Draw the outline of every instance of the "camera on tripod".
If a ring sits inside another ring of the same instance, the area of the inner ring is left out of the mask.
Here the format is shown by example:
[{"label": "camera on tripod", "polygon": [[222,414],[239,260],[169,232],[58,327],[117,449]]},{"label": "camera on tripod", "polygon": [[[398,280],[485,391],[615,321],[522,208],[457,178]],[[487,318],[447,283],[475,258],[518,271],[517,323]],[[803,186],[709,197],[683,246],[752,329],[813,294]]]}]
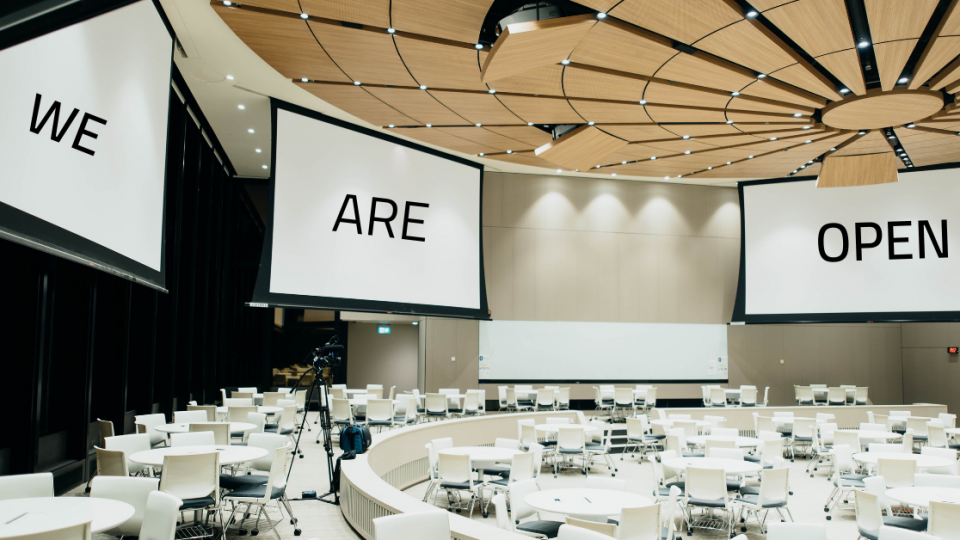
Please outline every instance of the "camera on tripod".
[{"label": "camera on tripod", "polygon": [[325,344],[312,351],[314,367],[318,368],[331,367],[338,367],[342,361],[342,358],[339,353],[344,350],[344,346],[336,343],[339,341],[336,335]]}]

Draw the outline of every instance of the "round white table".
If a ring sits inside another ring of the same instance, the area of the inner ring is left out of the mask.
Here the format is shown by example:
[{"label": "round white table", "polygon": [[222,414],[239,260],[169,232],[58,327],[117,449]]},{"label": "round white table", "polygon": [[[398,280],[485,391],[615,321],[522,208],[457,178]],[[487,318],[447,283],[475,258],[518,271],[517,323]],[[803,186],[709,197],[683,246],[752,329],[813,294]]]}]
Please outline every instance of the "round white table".
[{"label": "round white table", "polygon": [[566,488],[540,491],[529,494],[525,498],[525,502],[538,511],[554,513],[586,520],[606,522],[608,516],[619,514],[622,508],[650,506],[653,502],[649,498],[635,493],[616,490],[577,488]]},{"label": "round white table", "polygon": [[441,450],[437,453],[444,455],[451,455],[458,456],[469,455],[472,461],[484,462],[505,461],[511,460],[513,456],[522,453],[520,449],[503,448],[480,446],[465,446],[463,447],[457,447]]},{"label": "round white table", "polygon": [[891,499],[913,507],[929,507],[931,501],[937,502],[960,503],[960,489],[932,486],[923,486],[921,487],[903,487],[890,489],[886,491],[887,496]]},{"label": "round white table", "polygon": [[265,457],[268,453],[267,449],[248,446],[200,445],[198,446],[164,447],[135,453],[128,457],[130,461],[145,465],[158,467],[163,465],[164,456],[171,455],[185,455],[209,453],[215,451],[220,453],[219,465],[232,465],[247,462]]},{"label": "round white table", "polygon": [[759,438],[745,437],[718,436],[709,435],[705,436],[693,436],[686,438],[686,442],[699,446],[705,445],[706,441],[734,441],[736,447],[742,448],[745,447],[757,447],[761,442]]},{"label": "round white table", "polygon": [[345,393],[348,397],[351,395],[361,394],[365,394],[368,393],[367,389],[345,389]]},{"label": "round white table", "polygon": [[844,430],[844,432],[857,432],[862,441],[864,439],[876,439],[891,440],[900,438],[904,435],[898,433],[882,431],[864,430],[859,429],[857,430]]},{"label": "round white table", "polygon": [[[673,427],[675,420],[654,420],[650,421],[650,425],[659,425],[665,427]],[[710,426],[712,424],[709,422],[700,420],[696,420],[696,426],[699,428]],[[691,422],[695,420],[689,420],[679,419],[679,421],[684,422]]]},{"label": "round white table", "polygon": [[[155,428],[157,431],[165,433],[185,433],[189,432],[190,423],[173,423],[169,424],[161,425]],[[256,424],[242,422],[230,422],[229,433],[244,432],[250,431],[257,428]]]},{"label": "round white table", "polygon": [[[266,414],[268,415],[281,413],[283,409],[281,407],[273,406],[258,406],[257,412],[262,414]],[[228,414],[228,407],[223,406],[221,407],[217,407],[217,413],[222,415]]]},{"label": "round white table", "polygon": [[740,460],[717,458],[683,457],[685,458],[678,458],[664,459],[662,462],[664,466],[679,470],[684,470],[688,467],[707,469],[720,469],[731,475],[737,475],[757,473],[762,470],[761,464]]},{"label": "round white table", "polygon": [[944,429],[945,433],[955,435],[960,435],[960,428],[946,428]]},{"label": "round white table", "polygon": [[852,458],[857,461],[866,464],[876,466],[878,463],[878,459],[909,460],[915,461],[918,469],[947,467],[953,464],[953,461],[943,458],[928,455],[887,452],[862,452],[853,454]]},{"label": "round white table", "polygon": [[[368,401],[367,397],[356,397],[348,400],[351,406],[363,406],[367,405]],[[399,400],[393,400],[394,405],[399,404]]]},{"label": "round white table", "polygon": [[558,434],[561,427],[566,428],[574,428],[582,430],[586,435],[600,430],[600,426],[594,426],[582,424],[539,424],[535,426],[535,430],[542,433],[551,434]]},{"label": "round white table", "polygon": [[122,501],[89,497],[40,497],[38,498],[0,500],[0,538],[40,533],[92,520],[91,528],[94,533],[106,531],[122,524],[135,514],[134,506]]}]

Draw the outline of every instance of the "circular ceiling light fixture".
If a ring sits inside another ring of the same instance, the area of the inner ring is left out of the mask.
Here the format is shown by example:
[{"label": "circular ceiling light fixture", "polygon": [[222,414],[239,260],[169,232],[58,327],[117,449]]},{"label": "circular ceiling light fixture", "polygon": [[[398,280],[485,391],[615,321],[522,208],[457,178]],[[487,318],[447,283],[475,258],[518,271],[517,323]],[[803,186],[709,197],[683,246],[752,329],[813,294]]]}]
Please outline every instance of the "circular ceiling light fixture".
[{"label": "circular ceiling light fixture", "polygon": [[561,59],[561,64],[564,65],[568,65],[570,64],[570,60],[568,59],[563,59],[562,61]]},{"label": "circular ceiling light fixture", "polygon": [[909,82],[909,77],[904,76],[899,79],[898,78],[898,83],[901,84],[907,84],[905,83]]},{"label": "circular ceiling light fixture", "polygon": [[868,47],[870,44],[868,41],[864,40],[858,43],[858,48],[862,48],[861,49]]},{"label": "circular ceiling light fixture", "polygon": [[393,124],[389,124],[388,128],[389,126],[389,128],[393,128],[396,126]]},{"label": "circular ceiling light fixture", "polygon": [[419,89],[424,91],[428,89],[429,88],[425,85],[419,85]]},{"label": "circular ceiling light fixture", "polygon": [[480,50],[481,50],[485,47],[483,46],[485,45],[478,43],[474,45],[475,49]]},{"label": "circular ceiling light fixture", "polygon": [[309,15],[305,13],[301,13],[300,16],[300,18],[305,20],[309,18]]},{"label": "circular ceiling light fixture", "polygon": [[603,12],[598,12],[596,16],[597,19],[601,20],[606,18],[607,16],[607,14]]}]

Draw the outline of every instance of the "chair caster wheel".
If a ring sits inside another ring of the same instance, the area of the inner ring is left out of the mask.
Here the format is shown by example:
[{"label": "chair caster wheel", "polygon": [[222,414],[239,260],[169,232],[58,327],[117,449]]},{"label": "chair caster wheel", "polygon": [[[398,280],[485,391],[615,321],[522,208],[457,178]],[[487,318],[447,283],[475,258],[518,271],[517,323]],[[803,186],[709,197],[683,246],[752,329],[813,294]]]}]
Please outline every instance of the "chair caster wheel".
[{"label": "chair caster wheel", "polygon": [[245,514],[244,515],[244,519],[249,519],[250,515],[249,513]]},{"label": "chair caster wheel", "polygon": [[687,534],[687,536],[692,536],[692,531],[688,531]]},{"label": "chair caster wheel", "polygon": [[789,494],[791,496],[795,495],[794,494],[794,492],[790,491]]},{"label": "chair caster wheel", "polygon": [[815,477],[813,473],[812,475],[811,473],[810,478],[814,478]]},{"label": "chair caster wheel", "polygon": [[742,532],[746,532],[747,530],[748,529],[744,526],[745,527],[741,527],[740,530]]},{"label": "chair caster wheel", "polygon": [[239,529],[238,531],[238,535],[241,536],[245,536],[247,533],[248,532],[244,529]]},{"label": "chair caster wheel", "polygon": [[462,509],[456,509],[456,513],[460,514],[461,512],[462,514]]},{"label": "chair caster wheel", "polygon": [[795,459],[791,459],[791,463],[794,463],[795,461]]},{"label": "chair caster wheel", "polygon": [[825,508],[823,509],[825,513],[829,513],[829,509],[827,507],[823,507]]},{"label": "chair caster wheel", "polygon": [[489,514],[490,513],[485,512],[481,514],[483,518],[488,518]]},{"label": "chair caster wheel", "polygon": [[90,487],[86,487],[84,491],[84,493],[88,493],[88,495],[91,491],[91,489]]},{"label": "chair caster wheel", "polygon": [[303,459],[304,457],[301,453],[299,456],[300,459]]},{"label": "chair caster wheel", "polygon": [[612,473],[611,476],[611,477],[615,477],[616,475],[616,473]]},{"label": "chair caster wheel", "polygon": [[300,528],[294,530],[294,535],[296,536],[300,536],[302,532]]},{"label": "chair caster wheel", "polygon": [[257,536],[259,534],[259,530],[257,529],[253,529],[251,533],[252,536]]},{"label": "chair caster wheel", "polygon": [[740,523],[745,523],[745,518],[741,518],[740,521]]},{"label": "chair caster wheel", "polygon": [[827,520],[831,520],[832,518],[833,517],[829,515],[827,516],[826,517]]}]

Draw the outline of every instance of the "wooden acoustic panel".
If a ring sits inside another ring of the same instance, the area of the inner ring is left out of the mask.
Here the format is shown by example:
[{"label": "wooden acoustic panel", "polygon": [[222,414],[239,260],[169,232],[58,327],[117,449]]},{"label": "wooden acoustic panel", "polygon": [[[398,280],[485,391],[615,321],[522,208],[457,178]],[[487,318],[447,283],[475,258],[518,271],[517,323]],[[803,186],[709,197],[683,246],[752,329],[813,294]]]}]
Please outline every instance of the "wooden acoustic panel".
[{"label": "wooden acoustic panel", "polygon": [[[243,2],[244,5],[247,5],[260,8],[299,14],[301,12],[298,0],[251,0]],[[214,5],[215,8],[219,6]]]},{"label": "wooden acoustic panel", "polygon": [[825,158],[816,184],[817,188],[853,187],[898,182],[896,157],[891,153],[872,154],[851,156],[843,156],[829,155]]},{"label": "wooden acoustic panel", "polygon": [[484,19],[494,0],[445,0],[442,4],[429,0],[391,0],[391,13],[392,27],[398,30],[473,44],[477,42]]},{"label": "wooden acoustic panel", "polygon": [[796,123],[807,124],[811,121],[809,116],[794,117],[792,114],[778,114],[754,112],[744,111],[726,110],[726,119],[732,120],[736,123],[741,122],[766,122],[789,123]]},{"label": "wooden acoustic panel", "polygon": [[951,85],[960,79],[960,57],[949,64],[938,73],[930,82],[930,87],[935,90],[938,90],[947,87]]},{"label": "wooden acoustic panel", "polygon": [[346,82],[350,81],[317,43],[304,21],[291,18],[220,6],[214,6],[215,11],[239,38],[267,63],[286,78]]},{"label": "wooden acoustic panel", "polygon": [[307,20],[317,39],[336,64],[354,81],[370,84],[382,84],[402,86],[419,86],[410,75],[398,53],[391,36],[386,33],[376,33],[347,27]]},{"label": "wooden acoustic panel", "polygon": [[441,103],[451,110],[471,123],[492,124],[511,124],[516,125],[524,123],[521,119],[504,107],[495,96],[488,94],[481,94],[466,92],[452,92],[436,90],[429,90],[430,94]]},{"label": "wooden acoustic panel", "polygon": [[852,92],[858,95],[862,95],[866,93],[866,85],[864,81],[858,53],[856,49],[852,48],[845,50],[836,52],[817,57],[816,60],[846,86]]},{"label": "wooden acoustic panel", "polygon": [[915,166],[924,166],[945,163],[954,163],[960,161],[960,147],[957,143],[957,136],[938,133],[927,132],[904,128],[896,128],[895,131],[901,143],[908,153]]},{"label": "wooden acoustic panel", "polygon": [[644,75],[652,75],[668,60],[679,53],[672,46],[671,40],[612,18],[608,17],[592,27],[571,53],[570,58],[571,62],[586,64]]},{"label": "wooden acoustic panel", "polygon": [[811,108],[821,108],[827,103],[824,98],[796,87],[769,77],[762,79],[751,79],[750,83],[740,90],[741,94],[788,103],[792,103]]},{"label": "wooden acoustic panel", "polygon": [[536,149],[535,154],[539,157],[567,168],[585,170],[599,163],[602,159],[628,144],[627,142],[607,134],[592,126],[582,126],[571,131],[559,138]]},{"label": "wooden acoustic panel", "polygon": [[674,139],[663,141],[651,141],[644,143],[650,147],[656,149],[661,153],[678,154],[682,154],[687,151],[696,152],[718,148],[718,146],[699,139],[692,138],[690,139]]},{"label": "wooden acoustic panel", "polygon": [[462,125],[470,123],[446,107],[427,92],[416,89],[386,88],[376,87],[364,87],[368,92],[387,104],[410,117],[416,119],[423,124],[430,124],[438,126],[445,125]]},{"label": "wooden acoustic panel", "polygon": [[[390,0],[298,0],[303,12],[313,17],[319,17],[339,21],[343,21],[382,28],[390,27]],[[242,4],[249,4],[245,0]]]},{"label": "wooden acoustic panel", "polygon": [[753,0],[749,3],[753,8],[761,12],[765,12],[769,10],[790,2],[797,1],[795,0]]},{"label": "wooden acoustic panel", "polygon": [[784,82],[795,86],[834,101],[842,99],[842,96],[818,73],[814,73],[811,68],[800,62],[776,71],[770,74],[777,79]]},{"label": "wooden acoustic panel", "polygon": [[669,131],[663,126],[648,124],[597,124],[598,128],[610,134],[628,141],[644,141],[666,139],[676,135]]},{"label": "wooden acoustic panel", "polygon": [[554,169],[558,168],[557,165],[546,160],[536,157],[532,151],[525,153],[499,154],[486,156],[490,159],[541,168]]},{"label": "wooden acoustic panel", "polygon": [[960,54],[960,36],[941,36],[934,40],[920,60],[915,68],[915,72],[913,78],[909,84],[910,88],[917,88],[928,80]]},{"label": "wooden acoustic panel", "polygon": [[484,145],[455,136],[441,131],[435,128],[398,128],[392,131],[397,134],[412,138],[421,142],[473,155],[481,153],[489,153],[498,152],[497,148]]},{"label": "wooden acoustic panel", "polygon": [[394,35],[396,47],[406,67],[418,82],[431,88],[460,89],[487,91],[487,87],[480,81],[480,70],[478,62],[478,53],[473,47],[466,45],[458,45]]},{"label": "wooden acoustic panel", "polygon": [[483,127],[451,127],[433,128],[438,131],[449,134],[474,143],[497,149],[502,152],[509,150],[514,151],[521,151],[534,150],[536,147],[496,133],[484,128]]},{"label": "wooden acoustic panel", "polygon": [[420,122],[400,112],[379,100],[362,88],[351,85],[295,82],[296,85],[333,106],[366,121],[378,126],[397,125],[420,125]]},{"label": "wooden acoustic panel", "polygon": [[746,19],[721,29],[696,42],[695,46],[705,51],[760,72],[768,74],[796,62],[794,55],[787,51],[787,47],[754,21]]},{"label": "wooden acoustic panel", "polygon": [[687,44],[692,44],[703,37],[742,19],[743,15],[732,3],[724,0],[624,0],[611,10],[610,14],[617,18]]},{"label": "wooden acoustic panel", "polygon": [[868,154],[875,153],[893,153],[893,149],[889,144],[884,136],[882,131],[872,130],[865,135],[856,137],[848,144],[837,150],[833,155],[842,156],[847,156]]},{"label": "wooden acoustic panel", "polygon": [[838,51],[854,48],[856,44],[852,32],[844,0],[798,0],[764,12],[764,16],[813,57],[817,57]]},{"label": "wooden acoustic panel", "polygon": [[498,80],[491,87],[499,92],[510,92],[529,95],[550,96],[564,96],[563,80],[564,66],[558,64],[532,69],[527,72]]},{"label": "wooden acoustic panel", "polygon": [[569,123],[578,124],[586,122],[569,104],[565,99],[555,98],[507,95],[498,95],[497,98],[510,110],[524,121],[540,124],[565,124]]},{"label": "wooden acoustic panel", "polygon": [[798,113],[808,116],[812,114],[815,110],[808,107],[794,105],[784,104],[780,102],[774,102],[765,100],[755,99],[742,95],[730,99],[727,108],[729,109],[745,111],[765,112],[781,114],[794,114]]},{"label": "wooden acoustic panel", "polygon": [[755,79],[753,72],[742,67],[700,51],[693,54],[677,54],[664,64],[654,75],[658,78],[691,84],[702,87],[725,90],[730,92],[739,91]]},{"label": "wooden acoustic panel", "polygon": [[501,33],[484,61],[481,72],[481,80],[485,83],[490,84],[500,79],[523,73],[532,68],[559,63],[562,59],[566,59],[591,28],[597,23],[597,19],[590,14],[545,20],[511,24]]},{"label": "wooden acoustic panel", "polygon": [[737,134],[741,132],[736,126],[724,123],[699,123],[695,124],[681,123],[664,124],[660,127],[682,137],[685,135],[692,137],[731,134]]},{"label": "wooden acoustic panel", "polygon": [[730,94],[724,91],[704,88],[699,89],[681,85],[657,82],[649,82],[643,94],[643,99],[652,104],[667,104],[714,108],[724,109],[730,100]]},{"label": "wooden acoustic panel", "polygon": [[871,36],[875,46],[884,42],[919,38],[923,32],[940,0],[864,0]]},{"label": "wooden acoustic panel", "polygon": [[584,119],[580,122],[613,123],[626,123],[637,124],[651,121],[643,106],[636,104],[613,103],[607,102],[570,99],[568,104]]},{"label": "wooden acoustic panel", "polygon": [[723,110],[718,110],[702,109],[686,107],[675,107],[662,105],[648,104],[645,107],[647,112],[652,119],[657,122],[680,123],[694,122],[715,123],[721,123],[726,121]]},{"label": "wooden acoustic panel", "polygon": [[874,50],[877,61],[877,68],[880,76],[881,86],[884,91],[890,91],[895,87],[910,56],[918,43],[919,39],[910,39],[901,41],[892,41],[874,45]]},{"label": "wooden acoustic panel", "polygon": [[534,148],[541,146],[553,140],[550,134],[535,127],[529,126],[484,126],[485,129],[530,146]]},{"label": "wooden acoustic panel", "polygon": [[563,69],[563,89],[566,96],[571,97],[577,97],[638,102],[643,98],[645,86],[649,83],[644,79],[592,69],[586,69],[571,65]]}]

